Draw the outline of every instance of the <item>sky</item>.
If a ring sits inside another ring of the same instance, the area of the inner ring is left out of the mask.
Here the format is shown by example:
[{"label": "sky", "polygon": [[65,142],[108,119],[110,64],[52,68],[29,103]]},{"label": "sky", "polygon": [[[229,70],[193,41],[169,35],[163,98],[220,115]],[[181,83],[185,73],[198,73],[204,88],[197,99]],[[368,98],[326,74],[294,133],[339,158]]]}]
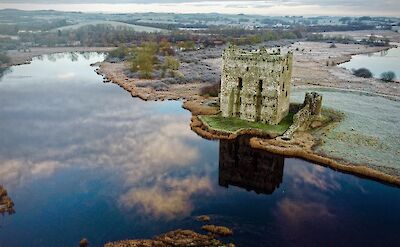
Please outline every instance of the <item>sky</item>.
[{"label": "sky", "polygon": [[247,14],[270,15],[274,16],[281,15],[293,15],[316,16],[320,15],[343,16],[361,16],[365,15],[378,16],[389,16],[400,17],[400,0],[298,0],[266,0],[262,1],[228,0],[220,0],[216,1],[204,0],[28,0],[0,0],[0,9],[9,8],[14,8],[28,10],[51,9],[63,11],[104,12],[130,13],[137,12],[161,12],[184,13],[210,13],[212,12],[230,14]]}]

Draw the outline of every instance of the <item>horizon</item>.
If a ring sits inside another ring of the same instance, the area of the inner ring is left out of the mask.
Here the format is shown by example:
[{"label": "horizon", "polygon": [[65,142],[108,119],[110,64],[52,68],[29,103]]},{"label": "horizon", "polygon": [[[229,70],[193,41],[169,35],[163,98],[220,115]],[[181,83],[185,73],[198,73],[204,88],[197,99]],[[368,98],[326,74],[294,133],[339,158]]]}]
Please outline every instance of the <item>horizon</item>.
[{"label": "horizon", "polygon": [[31,4],[23,0],[17,0],[12,2],[0,0],[0,9],[14,9],[31,11],[36,10],[51,10],[69,12],[100,13],[153,13],[201,14],[208,14],[212,13],[223,14],[239,14],[269,16],[303,16],[307,17],[320,16],[352,16],[356,17],[360,16],[391,17],[399,18],[400,8],[400,4],[395,3],[395,1],[385,1],[385,3],[375,3],[376,1],[361,2],[357,0],[355,1],[328,1],[326,2],[315,0],[279,1],[274,0],[270,1],[227,1],[221,0],[213,2],[211,1],[195,1],[163,0],[145,2],[140,0],[139,1],[121,0],[116,3],[111,3],[106,0],[85,0],[78,2],[74,0],[68,1],[71,3],[38,0]]}]

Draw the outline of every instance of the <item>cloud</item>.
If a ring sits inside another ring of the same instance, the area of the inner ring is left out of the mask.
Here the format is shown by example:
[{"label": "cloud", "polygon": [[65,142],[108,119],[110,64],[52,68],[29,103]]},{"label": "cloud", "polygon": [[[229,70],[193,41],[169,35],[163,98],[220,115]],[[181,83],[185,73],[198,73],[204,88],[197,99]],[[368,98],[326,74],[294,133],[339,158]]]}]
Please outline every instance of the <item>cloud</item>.
[{"label": "cloud", "polygon": [[43,162],[37,163],[32,165],[30,171],[32,176],[47,177],[51,175],[57,170],[63,167],[63,165],[56,161],[45,161]]},{"label": "cloud", "polygon": [[326,191],[336,191],[341,190],[340,182],[336,181],[337,175],[330,170],[324,167],[316,165],[311,165],[304,161],[296,159],[295,162],[304,164],[300,165],[292,164],[285,167],[287,176],[293,177],[293,181],[292,185],[293,189],[298,190],[307,186],[311,186],[318,189],[318,190],[323,192]]},{"label": "cloud", "polygon": [[[154,217],[162,217],[170,219],[179,215],[187,215],[193,208],[191,201],[191,196],[196,193],[212,191],[211,183],[207,177],[192,177],[192,173],[185,172],[185,168],[194,163],[200,156],[197,146],[190,145],[190,141],[197,137],[190,129],[186,121],[180,116],[156,115],[145,117],[132,118],[126,113],[132,110],[124,108],[123,112],[117,111],[102,111],[90,114],[81,118],[72,119],[73,123],[67,123],[56,129],[49,129],[45,126],[31,130],[34,136],[40,136],[45,132],[56,139],[63,138],[64,144],[56,146],[33,146],[29,142],[29,153],[25,152],[18,153],[18,159],[0,160],[0,181],[7,186],[28,184],[31,180],[51,176],[61,169],[77,166],[81,169],[112,169],[113,173],[118,176],[124,192],[120,200],[122,205],[126,207],[138,206],[142,213]],[[180,178],[174,178],[176,170],[180,172]],[[81,127],[79,131],[74,130],[76,123]],[[142,116],[139,108],[135,115]],[[63,136],[64,130],[70,136]],[[53,133],[61,132],[60,136]],[[90,131],[85,128],[90,125]],[[110,128],[114,131],[104,131]],[[81,135],[85,135],[81,142]],[[73,142],[68,142],[70,137]],[[55,142],[51,138],[50,143]]]},{"label": "cloud", "polygon": [[190,214],[193,209],[193,205],[191,201],[192,196],[199,193],[208,194],[213,191],[212,184],[208,177],[203,177],[201,178],[192,176],[182,179],[170,178],[159,180],[154,184],[144,188],[133,188],[120,197],[120,203],[126,208],[136,208],[143,214],[156,218],[173,219],[177,217],[184,217]]},{"label": "cloud", "polygon": [[66,73],[60,74],[56,76],[57,78],[58,79],[62,80],[66,80],[74,78],[76,75],[75,73],[69,72],[71,73]]},{"label": "cloud", "polygon": [[281,220],[286,221],[286,224],[294,226],[295,225],[300,225],[306,221],[310,222],[314,219],[318,219],[320,220],[333,218],[334,216],[329,210],[327,206],[321,203],[309,202],[293,200],[286,198],[278,202],[278,208],[279,216],[278,216]]},{"label": "cloud", "polygon": [[7,187],[11,186],[15,186],[30,180],[33,179],[41,178],[50,176],[60,169],[61,169],[65,166],[56,161],[46,160],[38,162],[27,161],[23,160],[8,160],[0,162],[0,180],[2,184],[7,184]]}]

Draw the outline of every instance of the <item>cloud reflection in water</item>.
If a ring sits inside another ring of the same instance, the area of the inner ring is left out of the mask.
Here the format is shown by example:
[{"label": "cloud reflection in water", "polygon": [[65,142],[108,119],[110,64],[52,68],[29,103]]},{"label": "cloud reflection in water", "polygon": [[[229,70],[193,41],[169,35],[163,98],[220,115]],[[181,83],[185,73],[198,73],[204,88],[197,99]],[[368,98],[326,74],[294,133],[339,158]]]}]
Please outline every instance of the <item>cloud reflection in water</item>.
[{"label": "cloud reflection in water", "polygon": [[[4,76],[3,96],[0,90],[0,116],[4,117],[0,124],[0,182],[10,188],[21,188],[41,178],[48,178],[61,172],[76,169],[93,172],[106,171],[114,179],[118,181],[118,195],[114,200],[114,205],[119,205],[125,209],[137,209],[144,214],[154,217],[172,218],[176,216],[189,214],[193,208],[191,200],[193,194],[208,193],[213,190],[209,178],[204,174],[197,174],[192,167],[200,157],[198,147],[192,143],[198,137],[189,129],[189,115],[179,108],[180,102],[146,103],[128,96],[122,89],[110,84],[102,85],[101,80],[88,65],[103,55],[96,57],[94,53],[72,54],[54,54],[35,59],[30,65],[15,67],[15,73]],[[12,74],[29,75],[29,77],[16,77]],[[47,68],[45,78],[40,72]],[[146,197],[147,192],[151,192],[151,197]],[[79,77],[85,82],[76,81]],[[193,185],[189,181],[196,181]]]}]

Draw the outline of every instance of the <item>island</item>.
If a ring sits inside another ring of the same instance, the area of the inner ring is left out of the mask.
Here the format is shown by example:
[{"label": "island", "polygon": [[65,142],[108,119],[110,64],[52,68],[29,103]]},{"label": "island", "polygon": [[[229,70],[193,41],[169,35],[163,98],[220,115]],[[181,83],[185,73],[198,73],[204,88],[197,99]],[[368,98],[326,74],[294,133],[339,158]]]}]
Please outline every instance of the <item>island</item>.
[{"label": "island", "polygon": [[[219,70],[219,82],[208,83],[209,87],[197,82],[172,84],[160,90],[151,85],[159,83],[157,79],[130,78],[126,76],[124,63],[111,63],[107,61],[100,63],[97,72],[105,77],[105,82],[116,83],[136,97],[146,100],[183,100],[183,108],[192,112],[191,128],[199,135],[208,139],[232,140],[242,135],[253,136],[249,140],[251,147],[286,156],[299,158],[340,171],[394,185],[400,185],[400,177],[396,169],[388,169],[383,165],[368,161],[370,157],[355,159],[351,156],[338,152],[329,146],[331,141],[343,141],[348,134],[352,146],[356,145],[354,152],[364,148],[366,140],[376,152],[381,146],[367,133],[343,133],[339,136],[331,134],[343,121],[351,121],[355,120],[347,117],[347,113],[333,107],[324,107],[323,102],[324,94],[335,92],[344,95],[374,95],[396,101],[398,90],[395,83],[384,86],[375,82],[368,83],[366,78],[359,83],[344,81],[353,75],[343,75],[345,71],[335,65],[351,60],[351,55],[388,49],[388,47],[365,47],[363,51],[359,45],[347,45],[337,44],[333,47],[319,43],[298,42],[279,47],[245,47],[227,46],[222,50],[215,48],[181,53],[177,58],[188,57],[196,54],[221,53],[220,57],[215,55],[204,60],[211,71]],[[301,91],[303,98],[302,102],[289,102],[293,90]],[[321,54],[329,60],[328,66],[321,58]],[[400,38],[396,34],[394,40]],[[363,124],[350,122],[357,125]],[[188,61],[189,65],[194,61]],[[306,63],[308,67],[303,67]]]}]

